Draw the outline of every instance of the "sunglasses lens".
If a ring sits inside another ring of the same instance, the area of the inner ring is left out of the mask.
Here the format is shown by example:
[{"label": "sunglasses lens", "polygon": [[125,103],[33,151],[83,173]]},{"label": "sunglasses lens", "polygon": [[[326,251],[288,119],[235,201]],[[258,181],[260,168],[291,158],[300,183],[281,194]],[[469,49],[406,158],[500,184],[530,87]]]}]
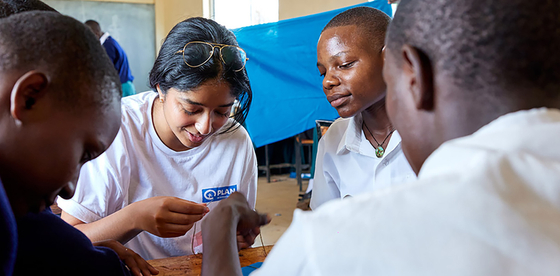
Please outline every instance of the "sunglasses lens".
[{"label": "sunglasses lens", "polygon": [[245,52],[239,48],[234,46],[226,46],[222,48],[221,52],[224,62],[230,69],[235,70],[239,70],[243,68],[245,64],[247,57]]},{"label": "sunglasses lens", "polygon": [[213,48],[211,45],[203,43],[189,43],[184,49],[183,57],[185,62],[189,65],[195,67],[199,66],[206,62],[211,56]]}]

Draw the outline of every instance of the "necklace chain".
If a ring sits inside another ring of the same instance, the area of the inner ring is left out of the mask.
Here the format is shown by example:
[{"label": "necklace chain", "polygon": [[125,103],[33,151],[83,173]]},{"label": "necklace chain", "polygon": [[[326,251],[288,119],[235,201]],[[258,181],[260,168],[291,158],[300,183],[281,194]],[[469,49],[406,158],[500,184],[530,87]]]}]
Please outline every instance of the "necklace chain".
[{"label": "necklace chain", "polygon": [[375,147],[375,152],[377,157],[380,158],[384,155],[385,149],[384,147],[383,149],[383,145],[391,134],[395,131],[394,129],[389,132],[389,133],[381,143],[378,142],[372,133],[367,126],[364,121],[363,124],[370,135],[374,140],[377,144],[377,147]]}]

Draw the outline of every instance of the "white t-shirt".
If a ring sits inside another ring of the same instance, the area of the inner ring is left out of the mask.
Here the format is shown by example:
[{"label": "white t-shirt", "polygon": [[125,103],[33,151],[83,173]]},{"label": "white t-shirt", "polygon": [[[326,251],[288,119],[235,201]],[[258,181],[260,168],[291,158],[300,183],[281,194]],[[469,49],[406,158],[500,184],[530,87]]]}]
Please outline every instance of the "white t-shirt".
[{"label": "white t-shirt", "polygon": [[353,196],[368,192],[384,189],[393,185],[399,184],[416,179],[416,176],[403,153],[401,147],[401,138],[397,131],[394,132],[387,146],[385,153],[381,159],[375,155],[375,149],[366,138],[362,128],[363,117],[359,114],[353,117],[336,120],[329,128],[324,137],[319,141],[310,207],[314,210],[327,201],[335,199],[341,199],[348,195]]},{"label": "white t-shirt", "polygon": [[[177,152],[167,147],[157,135],[152,122],[152,105],[158,94],[150,91],[122,99],[122,124],[117,137],[105,153],[84,165],[81,171],[76,192],[73,198],[69,200],[58,199],[59,206],[67,213],[87,223],[91,223],[118,211],[131,203],[157,196],[172,196],[199,203],[207,203],[210,210],[222,199],[235,190],[245,194],[249,203],[254,209],[257,187],[257,162],[252,143],[243,126],[230,133],[211,136],[198,147],[185,151]],[[144,231],[125,244],[146,259],[151,259],[192,254],[191,245],[197,253],[201,252],[201,222],[196,224],[196,239],[192,240],[194,227],[181,237],[173,238],[161,238]]]},{"label": "white t-shirt", "polygon": [[295,212],[292,224],[274,247],[261,268],[251,275],[438,275],[520,275],[560,275],[560,145],[560,110],[535,109],[508,114],[487,125],[472,135],[446,142],[426,160],[416,181],[345,200],[329,202],[314,212]]}]

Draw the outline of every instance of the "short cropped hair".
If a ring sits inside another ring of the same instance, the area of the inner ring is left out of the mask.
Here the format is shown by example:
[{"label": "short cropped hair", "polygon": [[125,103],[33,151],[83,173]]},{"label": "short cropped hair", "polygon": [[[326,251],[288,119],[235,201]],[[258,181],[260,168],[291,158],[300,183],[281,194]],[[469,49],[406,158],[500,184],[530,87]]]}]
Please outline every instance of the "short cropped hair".
[{"label": "short cropped hair", "polygon": [[101,35],[102,31],[100,26],[98,22],[94,20],[87,20],[84,24],[88,26],[96,35]]},{"label": "short cropped hair", "polygon": [[53,12],[34,11],[16,14],[0,20],[0,72],[40,70],[46,73],[50,81],[50,89],[56,92],[57,98],[67,103],[69,107],[81,108],[85,104],[100,104],[105,105],[111,103],[115,97],[120,97],[121,93],[119,78],[108,56],[96,37],[84,24],[70,17]]},{"label": "short cropped hair", "polygon": [[45,3],[38,0],[0,0],[0,18],[4,18],[9,16],[15,14],[27,11],[57,11]]},{"label": "short cropped hair", "polygon": [[[457,87],[470,91],[475,95],[491,94],[497,91],[520,91],[521,96],[555,98],[560,94],[560,1],[556,0],[531,1],[523,0],[466,1],[444,0],[421,1],[417,0],[402,0],[388,31],[388,48],[398,49],[407,44],[417,48],[427,56],[436,70],[450,78]],[[396,56],[398,62],[403,60]]]},{"label": "short cropped hair", "polygon": [[369,40],[373,42],[375,48],[381,50],[383,47],[387,29],[391,19],[387,14],[377,9],[369,7],[356,7],[337,14],[334,18],[333,17],[323,29],[321,33],[328,29],[335,27],[339,27],[353,25],[357,26],[361,30],[362,30]]}]

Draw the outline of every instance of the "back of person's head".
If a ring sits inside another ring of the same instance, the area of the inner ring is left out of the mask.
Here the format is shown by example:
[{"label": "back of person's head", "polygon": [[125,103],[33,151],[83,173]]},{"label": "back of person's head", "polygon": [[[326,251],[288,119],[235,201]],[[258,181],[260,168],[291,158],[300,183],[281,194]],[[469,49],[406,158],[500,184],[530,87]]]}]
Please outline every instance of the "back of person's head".
[{"label": "back of person's head", "polygon": [[438,71],[451,79],[456,86],[477,97],[494,97],[499,94],[515,97],[529,98],[536,97],[560,97],[560,0],[544,0],[537,3],[525,0],[465,1],[439,0],[430,1],[402,0],[389,30],[388,39],[394,50],[405,44],[412,45],[425,53]]},{"label": "back of person's head", "polygon": [[102,46],[94,35],[85,25],[74,19],[55,12],[31,11],[9,16],[0,20],[0,115],[0,176],[15,215],[22,215],[31,211],[40,211],[51,204],[57,195],[66,198],[72,197],[81,165],[102,153],[111,143],[118,131],[120,124],[120,98],[121,92],[119,78]]},{"label": "back of person's head", "polygon": [[322,33],[329,28],[353,25],[357,26],[374,46],[375,48],[380,50],[383,47],[387,29],[391,19],[387,14],[377,9],[369,7],[354,7],[338,14],[328,22],[321,32]]},{"label": "back of person's head", "polygon": [[50,86],[57,93],[57,97],[71,109],[93,104],[110,102],[120,94],[119,79],[103,48],[86,26],[72,18],[53,12],[26,12],[3,19],[0,25],[0,71],[5,72],[15,70],[23,72],[33,70],[41,70],[47,73],[50,80]]},{"label": "back of person's head", "polygon": [[234,117],[241,125],[244,121],[250,108],[252,96],[251,86],[245,68],[238,70],[227,69],[227,65],[222,62],[218,49],[215,49],[213,54],[209,61],[198,67],[192,67],[186,64],[181,52],[187,43],[195,41],[207,42],[217,44],[238,45],[235,35],[225,27],[210,19],[197,17],[184,20],[176,25],[167,36],[160,50],[149,76],[150,86],[155,92],[158,86],[164,94],[168,89],[173,88],[183,92],[191,91],[211,80],[222,80],[228,82],[232,95],[241,103]]},{"label": "back of person's head", "polygon": [[9,16],[15,14],[27,11],[57,11],[45,3],[38,0],[0,0],[0,18],[4,18]]},{"label": "back of person's head", "polygon": [[102,31],[100,26],[98,22],[93,20],[87,20],[84,24],[90,28],[94,33],[95,34],[100,37],[102,35]]},{"label": "back of person's head", "polygon": [[387,36],[387,48],[385,57],[384,76],[388,85],[387,102],[388,114],[402,138],[402,148],[413,169],[418,172],[429,155],[442,144],[449,140],[470,135],[501,116],[518,111],[544,107],[560,108],[560,0],[546,0],[536,3],[524,0],[496,0],[492,1],[474,0],[465,1],[443,0],[424,1],[414,0],[402,0],[389,28]]}]

